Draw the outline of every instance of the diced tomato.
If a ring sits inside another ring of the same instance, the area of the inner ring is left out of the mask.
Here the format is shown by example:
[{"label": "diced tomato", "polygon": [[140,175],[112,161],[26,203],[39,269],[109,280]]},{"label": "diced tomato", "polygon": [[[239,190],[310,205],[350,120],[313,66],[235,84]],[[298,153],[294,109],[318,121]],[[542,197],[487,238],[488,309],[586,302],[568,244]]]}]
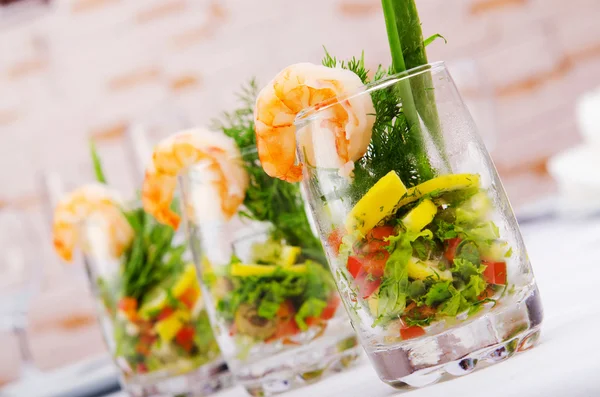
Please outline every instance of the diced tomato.
[{"label": "diced tomato", "polygon": [[358,248],[361,253],[370,253],[382,251],[388,252],[384,249],[390,244],[385,239],[393,235],[394,235],[394,228],[391,226],[382,226],[373,228],[366,236],[365,239],[365,243]]},{"label": "diced tomato", "polygon": [[138,363],[136,367],[136,372],[139,373],[144,373],[148,372],[148,369],[146,365],[142,363]]},{"label": "diced tomato", "polygon": [[280,319],[287,319],[291,317],[293,317],[294,312],[295,314],[295,309],[292,302],[288,300],[286,300],[280,305],[276,314],[277,318]]},{"label": "diced tomato", "polygon": [[277,330],[275,334],[272,338],[273,340],[278,339],[297,334],[300,330],[294,318],[295,309],[291,301],[288,300],[282,303],[279,308],[276,315],[277,319]]},{"label": "diced tomato", "polygon": [[355,279],[361,270],[362,270],[376,277],[381,277],[384,272],[385,266],[390,254],[385,250],[382,251],[374,252],[367,254],[362,254],[354,256],[349,256],[347,264],[347,268],[350,273]]},{"label": "diced tomato", "polygon": [[486,268],[483,273],[484,278],[488,283],[498,285],[506,285],[507,281],[507,271],[506,262],[492,262],[483,260],[482,264],[486,266]]},{"label": "diced tomato", "polygon": [[340,299],[336,296],[332,296],[328,301],[327,306],[324,308],[319,317],[310,316],[305,319],[306,324],[310,327],[311,326],[321,325],[333,318],[340,303]]},{"label": "diced tomato", "polygon": [[137,301],[135,298],[129,297],[122,297],[118,303],[118,307],[121,311],[125,312],[136,311],[137,309]]},{"label": "diced tomato", "polygon": [[356,278],[362,267],[363,266],[361,260],[354,256],[349,256],[347,264],[347,268],[352,277]]},{"label": "diced tomato", "polygon": [[386,250],[381,250],[379,251],[373,252],[366,255],[362,258],[363,268],[366,272],[376,277],[380,277],[383,275],[387,261],[390,255],[390,253]]},{"label": "diced tomato", "polygon": [[400,335],[403,340],[406,340],[416,338],[425,335],[425,331],[422,327],[416,326],[411,326],[409,327],[405,327],[400,329]]},{"label": "diced tomato", "polygon": [[279,322],[275,336],[274,334],[275,339],[292,336],[300,332],[300,329],[297,324],[293,317],[287,320]]},{"label": "diced tomato", "polygon": [[332,249],[336,256],[337,254],[338,256],[341,243],[342,245],[343,232],[341,229],[336,229],[332,231],[328,237],[327,242],[328,246]]},{"label": "diced tomato", "polygon": [[194,328],[188,325],[181,328],[175,337],[175,341],[185,350],[189,352],[193,346],[193,340],[195,332]]},{"label": "diced tomato", "polygon": [[332,296],[328,301],[328,303],[324,310],[322,312],[320,318],[324,320],[327,320],[332,319],[340,303],[340,299],[336,296]]},{"label": "diced tomato", "polygon": [[124,297],[119,300],[118,305],[119,311],[125,314],[127,318],[131,321],[135,321],[137,317],[137,299],[130,297]]},{"label": "diced tomato", "polygon": [[373,292],[377,290],[381,283],[381,278],[375,278],[364,270],[362,268],[355,279],[355,282],[358,288],[360,296],[364,299],[368,298]]},{"label": "diced tomato", "polygon": [[192,286],[185,290],[183,294],[179,297],[179,299],[190,311],[193,308],[199,296],[199,290],[196,286]]},{"label": "diced tomato", "polygon": [[451,263],[452,263],[456,255],[456,251],[459,244],[460,244],[461,240],[460,238],[454,238],[447,240],[447,247],[445,252],[444,253],[444,257]]},{"label": "diced tomato", "polygon": [[[365,238],[365,242],[355,247],[356,256],[356,260],[362,264],[361,268],[376,277],[382,277],[389,255],[390,255],[386,248],[390,244],[385,239],[394,234],[394,228],[390,226],[383,226],[372,229]],[[351,272],[356,279],[356,263],[354,263],[354,273]]]},{"label": "diced tomato", "polygon": [[164,307],[158,315],[157,318],[158,322],[167,318],[172,314],[174,313],[174,309],[173,309],[170,307],[165,307],[165,309]]}]

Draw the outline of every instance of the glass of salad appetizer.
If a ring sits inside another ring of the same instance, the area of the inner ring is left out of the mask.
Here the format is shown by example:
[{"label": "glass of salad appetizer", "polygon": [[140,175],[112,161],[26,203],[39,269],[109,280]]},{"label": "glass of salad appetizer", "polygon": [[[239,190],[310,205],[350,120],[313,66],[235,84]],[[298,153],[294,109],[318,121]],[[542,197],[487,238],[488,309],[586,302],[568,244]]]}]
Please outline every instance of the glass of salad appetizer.
[{"label": "glass of salad appetizer", "polygon": [[131,396],[148,396],[161,394],[180,395],[207,395],[230,383],[231,379],[211,329],[193,262],[184,242],[170,227],[158,223],[138,205],[125,205],[119,200],[118,195],[105,184],[97,183],[82,186],[64,197],[57,205],[54,220],[54,246],[63,259],[71,261],[75,245],[81,245],[92,290],[97,299],[97,310],[105,341],[119,370],[122,386]]},{"label": "glass of salad appetizer", "polygon": [[258,95],[255,115],[257,142],[263,168],[269,175],[291,182],[301,181],[343,301],[361,342],[382,381],[396,387],[424,386],[445,378],[467,374],[479,366],[501,361],[536,344],[542,319],[542,311],[538,290],[515,217],[493,164],[443,62],[427,64],[424,48],[434,37],[424,41],[413,0],[383,1],[394,66],[378,69],[371,80],[362,57],[341,63],[327,53],[322,65],[303,63],[286,67]]},{"label": "glass of salad appetizer", "polygon": [[166,179],[179,177],[189,239],[201,276],[204,293],[213,328],[223,355],[236,379],[250,394],[258,396],[277,394],[321,379],[328,374],[342,370],[355,361],[360,348],[345,312],[339,308],[341,303],[319,239],[313,234],[300,194],[299,187],[269,177],[260,166],[255,145],[252,118],[253,95],[245,104],[246,108],[230,113],[218,132],[201,129],[188,130],[173,135],[157,145],[144,185],[146,197],[145,207],[163,221],[176,227],[180,220],[167,210],[173,191],[165,191],[169,185]]}]

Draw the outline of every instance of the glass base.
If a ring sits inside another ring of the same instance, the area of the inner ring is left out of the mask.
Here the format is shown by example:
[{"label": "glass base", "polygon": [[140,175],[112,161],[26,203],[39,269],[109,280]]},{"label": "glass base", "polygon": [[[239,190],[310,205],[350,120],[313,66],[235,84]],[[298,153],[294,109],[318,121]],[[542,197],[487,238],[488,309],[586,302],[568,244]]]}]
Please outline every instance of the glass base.
[{"label": "glass base", "polygon": [[163,373],[158,372],[136,377],[122,382],[123,389],[132,397],[156,397],[163,396],[167,397],[176,396],[197,397],[206,396],[233,385],[233,377],[224,363],[206,364],[196,370],[184,374],[168,376]]},{"label": "glass base", "polygon": [[382,381],[397,389],[408,389],[422,387],[441,381],[468,374],[476,369],[506,360],[518,352],[527,350],[537,345],[543,315],[539,291],[535,288],[521,301],[493,311],[473,320],[462,326],[453,328],[440,334],[415,340],[390,349],[367,352],[372,363]]},{"label": "glass base", "polygon": [[332,374],[340,372],[350,367],[357,362],[362,349],[358,344],[355,336],[347,336],[343,338],[320,338],[312,342],[303,348],[293,349],[276,356],[268,362],[259,362],[253,365],[244,367],[236,377],[237,382],[244,387],[250,395],[258,397],[270,396],[286,392],[321,380]]}]

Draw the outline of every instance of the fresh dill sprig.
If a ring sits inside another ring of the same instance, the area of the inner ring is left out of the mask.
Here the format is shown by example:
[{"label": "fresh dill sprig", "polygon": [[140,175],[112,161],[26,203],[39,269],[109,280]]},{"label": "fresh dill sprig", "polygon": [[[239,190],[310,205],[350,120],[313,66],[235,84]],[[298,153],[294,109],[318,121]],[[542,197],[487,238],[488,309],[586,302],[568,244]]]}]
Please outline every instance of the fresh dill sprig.
[{"label": "fresh dill sprig", "polygon": [[273,226],[272,235],[274,239],[283,239],[290,245],[302,247],[303,254],[324,264],[325,262],[323,251],[319,239],[313,234],[300,193],[299,183],[293,184],[268,176],[261,166],[256,147],[256,138],[254,130],[254,106],[258,91],[257,83],[253,78],[241,91],[238,95],[238,108],[230,112],[226,112],[218,119],[213,120],[212,129],[223,131],[226,136],[232,137],[242,152],[243,162],[250,179],[241,215],[249,219],[264,222],[268,222]]},{"label": "fresh dill sprig", "polygon": [[357,74],[358,76],[364,84],[368,83],[369,78],[368,77],[369,70],[365,68],[364,57],[364,50],[359,58],[354,57],[347,61],[341,60],[338,61],[336,57],[332,57],[324,45],[325,56],[322,61],[323,66],[333,68],[337,67],[350,70]]},{"label": "fresh dill sprig", "polygon": [[[122,282],[121,286],[123,295],[134,298],[140,302],[147,293],[170,276],[183,268],[184,262],[182,257],[186,250],[185,245],[172,246],[172,242],[175,233],[170,226],[160,224],[149,215],[141,208],[130,210],[124,210],[123,214],[134,231],[133,241],[126,251],[122,259]],[[93,141],[90,141],[90,150],[95,174],[98,182],[106,184],[106,180],[101,159]]]},{"label": "fresh dill sprig", "polygon": [[[389,87],[374,90],[370,93],[374,106],[376,119],[372,128],[372,138],[366,153],[362,158],[355,163],[354,176],[352,187],[352,193],[357,199],[363,196],[376,182],[390,171],[395,170],[406,185],[410,187],[429,179],[434,176],[425,152],[421,149],[421,142],[417,139],[417,135],[408,122],[401,105],[402,101],[394,84]],[[381,80],[393,73],[392,68],[385,68],[379,65],[371,81],[368,77],[370,71],[365,67],[364,52],[359,59],[353,58],[347,62],[338,60],[325,50],[325,56],[321,64],[330,67],[339,67],[352,71],[366,84]]]}]

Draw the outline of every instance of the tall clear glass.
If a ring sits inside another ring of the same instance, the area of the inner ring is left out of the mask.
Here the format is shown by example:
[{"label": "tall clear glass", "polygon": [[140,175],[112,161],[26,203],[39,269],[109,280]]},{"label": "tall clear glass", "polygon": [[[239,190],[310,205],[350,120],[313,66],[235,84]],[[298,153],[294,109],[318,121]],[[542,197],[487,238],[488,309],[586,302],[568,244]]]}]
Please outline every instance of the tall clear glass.
[{"label": "tall clear glass", "polygon": [[136,205],[124,213],[135,222],[134,237],[131,245],[120,258],[114,258],[106,246],[114,231],[106,226],[106,222],[102,218],[90,216],[81,227],[84,232],[84,259],[92,290],[95,295],[98,317],[106,344],[119,371],[121,384],[128,394],[135,397],[162,395],[205,396],[231,384],[232,379],[222,358],[208,319],[190,251],[186,247],[183,233],[175,233],[170,227],[159,224]]},{"label": "tall clear glass", "polygon": [[21,370],[20,377],[25,381],[30,381],[41,374],[35,365],[31,349],[28,331],[29,322],[28,317],[32,298],[38,293],[42,279],[44,257],[40,252],[41,243],[39,234],[32,221],[31,214],[22,209],[9,206],[0,211],[0,330],[9,330],[13,332],[17,340],[21,358]]},{"label": "tall clear glass", "polygon": [[[394,387],[424,386],[444,378],[466,374],[478,367],[503,360],[535,345],[542,320],[542,309],[532,270],[515,217],[493,164],[476,130],[475,125],[443,63],[434,63],[383,79],[345,96],[304,111],[296,119],[297,153],[304,166],[303,187],[344,303],[361,342],[381,379]],[[372,118],[373,125],[363,135],[371,139],[365,154],[354,161],[352,172],[347,172],[349,167],[335,167],[335,146],[329,145],[341,125],[331,118],[349,113],[348,121]],[[351,106],[358,100],[372,100],[376,114],[352,114],[361,106]]]},{"label": "tall clear glass", "polygon": [[[357,359],[360,347],[346,315],[340,308],[340,300],[333,279],[326,266],[326,260],[319,240],[312,231],[297,186],[292,195],[283,198],[273,190],[271,198],[252,202],[267,209],[271,207],[264,200],[286,200],[279,205],[282,223],[275,228],[268,222],[259,222],[248,216],[251,210],[254,215],[262,209],[241,206],[233,217],[226,219],[220,214],[218,192],[211,172],[207,172],[210,164],[201,162],[187,170],[180,178],[181,188],[189,240],[201,278],[202,287],[214,331],[223,355],[236,379],[253,396],[275,395],[317,381],[332,373],[345,369]],[[269,178],[259,166],[256,148],[245,152],[243,159],[230,159],[255,165],[261,178]],[[284,222],[288,214],[289,224]]]}]

